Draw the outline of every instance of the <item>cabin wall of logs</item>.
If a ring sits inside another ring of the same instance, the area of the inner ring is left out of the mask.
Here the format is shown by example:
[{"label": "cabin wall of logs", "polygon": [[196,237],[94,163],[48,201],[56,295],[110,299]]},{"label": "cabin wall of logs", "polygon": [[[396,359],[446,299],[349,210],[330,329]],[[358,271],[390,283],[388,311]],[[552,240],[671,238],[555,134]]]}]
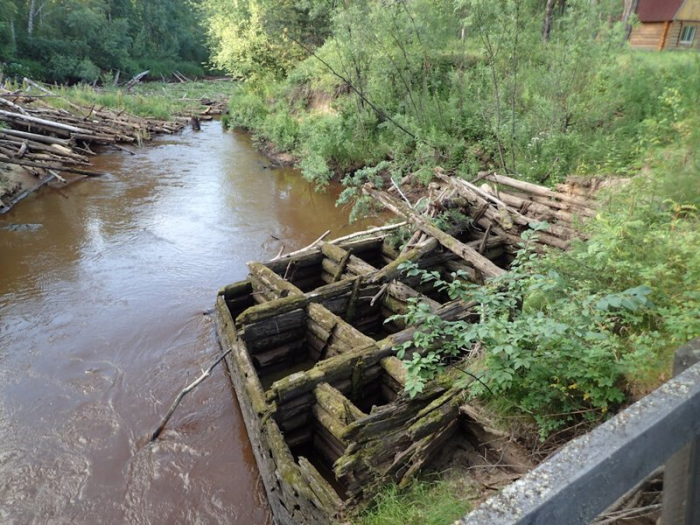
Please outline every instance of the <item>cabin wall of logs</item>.
[{"label": "cabin wall of logs", "polygon": [[[290,256],[280,256],[266,263],[250,263],[248,279],[222,288],[216,303],[218,337],[224,350],[233,349],[226,361],[276,523],[282,524],[327,523],[342,520],[343,510],[370,495],[376,484],[391,480],[403,484],[429,465],[446,442],[477,424],[471,419],[465,423],[465,401],[464,386],[469,380],[458,366],[451,366],[412,400],[404,391],[406,381],[403,363],[394,356],[396,346],[411,339],[416,329],[388,319],[407,310],[409,299],[425,303],[438,315],[449,320],[474,319],[472,305],[450,300],[399,271],[400,263],[410,261],[444,276],[481,283],[502,273],[518,248],[521,233],[531,222],[547,220],[551,226],[537,241],[541,247],[564,248],[576,235],[577,218],[591,216],[596,205],[585,195],[555,192],[535,185],[513,187],[520,182],[488,174],[481,187],[437,173],[441,206],[458,206],[467,221],[448,227],[449,233],[436,229],[427,212],[420,213],[399,197],[368,186],[363,191],[403,218],[415,234],[401,251],[391,247],[386,233],[366,233],[342,242],[324,242]],[[469,431],[473,440],[484,433]]]}]

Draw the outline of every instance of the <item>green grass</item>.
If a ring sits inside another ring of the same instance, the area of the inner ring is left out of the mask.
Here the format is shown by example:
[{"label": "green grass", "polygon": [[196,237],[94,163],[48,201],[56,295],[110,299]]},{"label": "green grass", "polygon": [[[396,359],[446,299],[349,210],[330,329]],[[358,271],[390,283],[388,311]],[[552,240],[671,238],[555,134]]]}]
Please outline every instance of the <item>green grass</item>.
[{"label": "green grass", "polygon": [[444,525],[452,523],[466,514],[470,509],[470,505],[459,480],[455,478],[424,481],[414,481],[405,490],[399,490],[396,485],[389,485],[375,497],[369,508],[352,521],[355,525]]},{"label": "green grass", "polygon": [[[145,117],[167,120],[176,115],[201,110],[200,99],[205,98],[215,99],[222,98],[228,98],[236,85],[231,81],[223,80],[208,82],[192,82],[185,84],[171,84],[160,82],[151,82],[138,85],[130,93],[121,88],[107,87],[95,89],[87,85],[80,85],[58,88],[57,93],[72,103],[87,106],[98,105],[126,112],[130,114]],[[55,107],[68,108],[68,103],[60,98],[44,99]]]}]

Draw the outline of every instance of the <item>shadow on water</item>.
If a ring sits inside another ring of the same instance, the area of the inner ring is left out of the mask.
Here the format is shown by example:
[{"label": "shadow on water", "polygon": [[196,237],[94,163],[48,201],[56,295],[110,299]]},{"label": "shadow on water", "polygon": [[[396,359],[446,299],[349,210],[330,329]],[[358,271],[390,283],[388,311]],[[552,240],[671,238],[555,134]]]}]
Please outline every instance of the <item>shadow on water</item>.
[{"label": "shadow on water", "polygon": [[143,437],[153,430],[177,392],[219,353],[211,317],[202,314],[212,307],[218,287],[245,277],[245,262],[273,257],[283,243],[289,251],[309,244],[328,228],[336,237],[361,228],[347,223],[347,212],[335,208],[336,187],[327,194],[315,194],[294,170],[267,170],[268,161],[254,150],[247,135],[224,133],[217,122],[204,123],[202,132],[162,138],[135,156],[110,152],[95,159],[95,168],[111,175],[73,185],[58,192],[47,187],[0,219],[0,523],[224,523],[263,524],[269,521],[263,490],[236,402],[222,368],[183,401],[157,445],[143,447]]}]

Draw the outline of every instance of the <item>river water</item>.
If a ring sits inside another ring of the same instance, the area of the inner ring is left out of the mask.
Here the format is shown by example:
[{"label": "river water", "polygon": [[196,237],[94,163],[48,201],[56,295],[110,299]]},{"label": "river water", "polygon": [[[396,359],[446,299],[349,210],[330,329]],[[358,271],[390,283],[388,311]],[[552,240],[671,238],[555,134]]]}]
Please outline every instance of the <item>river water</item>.
[{"label": "river water", "polygon": [[146,435],[152,432],[178,391],[219,353],[210,312],[219,286],[245,278],[247,261],[271,258],[283,243],[289,251],[308,244],[329,228],[335,237],[359,228],[347,225],[347,213],[333,206],[337,191],[317,195],[294,170],[271,170],[266,159],[257,153],[245,134],[224,133],[218,122],[209,122],[198,132],[186,131],[175,137],[160,138],[134,156],[119,152],[96,157],[95,168],[108,173],[105,177],[79,182],[61,190],[43,189],[0,218],[0,524],[82,524],[111,523],[148,524],[270,523],[265,497],[235,398],[221,366],[199,388],[184,399],[157,445],[144,445]]}]

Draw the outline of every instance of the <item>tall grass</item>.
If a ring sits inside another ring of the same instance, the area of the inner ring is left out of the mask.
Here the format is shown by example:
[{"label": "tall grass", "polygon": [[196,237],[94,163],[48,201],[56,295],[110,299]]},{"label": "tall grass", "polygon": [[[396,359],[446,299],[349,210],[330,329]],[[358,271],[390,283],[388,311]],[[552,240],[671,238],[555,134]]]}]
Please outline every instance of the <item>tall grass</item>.
[{"label": "tall grass", "polygon": [[413,481],[406,490],[401,490],[395,485],[391,485],[377,495],[370,507],[352,522],[356,525],[443,525],[452,523],[464,515],[471,509],[466,496],[460,490],[456,481],[443,479],[432,481]]},{"label": "tall grass", "polygon": [[135,87],[132,92],[128,92],[121,88],[112,87],[94,88],[88,85],[79,85],[68,87],[60,87],[54,90],[65,99],[57,98],[51,98],[45,99],[54,106],[66,109],[68,105],[66,100],[76,104],[87,106],[102,106],[138,116],[167,120],[177,115],[203,109],[200,102],[201,98],[227,98],[233,90],[233,82],[226,80],[212,82],[193,82],[185,84],[172,84],[160,82],[145,83]]}]

